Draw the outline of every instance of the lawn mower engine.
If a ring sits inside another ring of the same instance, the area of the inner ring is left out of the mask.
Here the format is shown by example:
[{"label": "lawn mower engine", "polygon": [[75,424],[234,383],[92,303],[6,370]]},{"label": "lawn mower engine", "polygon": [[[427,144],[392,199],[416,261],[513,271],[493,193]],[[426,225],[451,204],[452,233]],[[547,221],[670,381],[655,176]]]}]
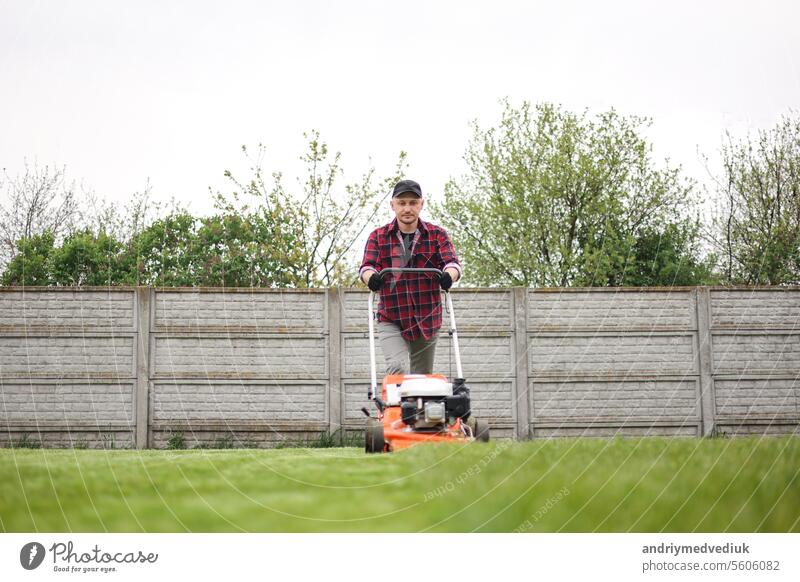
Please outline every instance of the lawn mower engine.
[{"label": "lawn mower engine", "polygon": [[401,420],[415,431],[432,432],[437,432],[452,424],[459,418],[465,423],[470,415],[471,407],[468,388],[463,378],[458,378],[451,384],[442,378],[427,376],[406,376],[399,388],[399,392],[401,411]]}]

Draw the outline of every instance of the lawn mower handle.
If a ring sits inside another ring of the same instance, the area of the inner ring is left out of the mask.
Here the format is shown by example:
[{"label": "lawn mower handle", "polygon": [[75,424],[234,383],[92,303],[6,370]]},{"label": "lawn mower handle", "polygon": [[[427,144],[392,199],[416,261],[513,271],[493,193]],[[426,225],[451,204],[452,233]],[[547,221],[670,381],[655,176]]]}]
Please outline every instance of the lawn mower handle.
[{"label": "lawn mower handle", "polygon": [[[370,290],[368,305],[369,340],[371,375],[371,383],[367,398],[374,400],[378,397],[377,386],[376,358],[375,354],[373,305],[374,301],[374,292]],[[444,291],[446,299],[447,309],[450,315],[450,320],[451,328],[450,332],[455,349],[457,376],[459,378],[464,378],[463,373],[455,319],[450,290]],[[383,269],[375,272],[381,276],[385,273],[430,273],[438,275],[440,278],[443,273],[442,270],[435,268],[402,268],[392,267]]]},{"label": "lawn mower handle", "polygon": [[443,271],[439,269],[435,268],[407,268],[391,267],[389,268],[385,268],[380,271],[376,271],[381,276],[386,273],[430,273],[435,274],[441,277]]}]

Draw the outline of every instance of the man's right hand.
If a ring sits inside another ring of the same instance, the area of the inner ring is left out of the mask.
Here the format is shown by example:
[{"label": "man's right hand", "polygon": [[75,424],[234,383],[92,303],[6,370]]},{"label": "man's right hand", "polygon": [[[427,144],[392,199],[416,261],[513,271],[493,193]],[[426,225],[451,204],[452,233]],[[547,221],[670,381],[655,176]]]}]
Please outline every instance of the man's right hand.
[{"label": "man's right hand", "polygon": [[377,272],[373,272],[368,281],[368,286],[370,290],[374,292],[378,292],[381,288],[383,284],[383,277]]}]

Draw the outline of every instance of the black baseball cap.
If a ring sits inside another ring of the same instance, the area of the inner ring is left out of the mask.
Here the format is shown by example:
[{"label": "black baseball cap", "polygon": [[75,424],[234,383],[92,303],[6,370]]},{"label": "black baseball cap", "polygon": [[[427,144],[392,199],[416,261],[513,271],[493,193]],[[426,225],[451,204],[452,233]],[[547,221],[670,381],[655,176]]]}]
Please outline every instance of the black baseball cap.
[{"label": "black baseball cap", "polygon": [[392,197],[393,198],[397,197],[405,193],[411,193],[416,195],[417,197],[422,198],[422,193],[421,186],[416,182],[412,180],[402,180],[396,184],[393,190]]}]

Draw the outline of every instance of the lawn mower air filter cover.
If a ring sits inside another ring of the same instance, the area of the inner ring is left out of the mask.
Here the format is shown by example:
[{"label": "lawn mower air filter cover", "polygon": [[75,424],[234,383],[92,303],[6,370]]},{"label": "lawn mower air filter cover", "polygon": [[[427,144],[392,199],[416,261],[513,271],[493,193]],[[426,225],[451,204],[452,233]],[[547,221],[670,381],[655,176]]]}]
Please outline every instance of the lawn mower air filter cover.
[{"label": "lawn mower air filter cover", "polygon": [[430,401],[425,403],[424,409],[425,421],[428,423],[437,423],[445,421],[445,402],[434,402]]}]

